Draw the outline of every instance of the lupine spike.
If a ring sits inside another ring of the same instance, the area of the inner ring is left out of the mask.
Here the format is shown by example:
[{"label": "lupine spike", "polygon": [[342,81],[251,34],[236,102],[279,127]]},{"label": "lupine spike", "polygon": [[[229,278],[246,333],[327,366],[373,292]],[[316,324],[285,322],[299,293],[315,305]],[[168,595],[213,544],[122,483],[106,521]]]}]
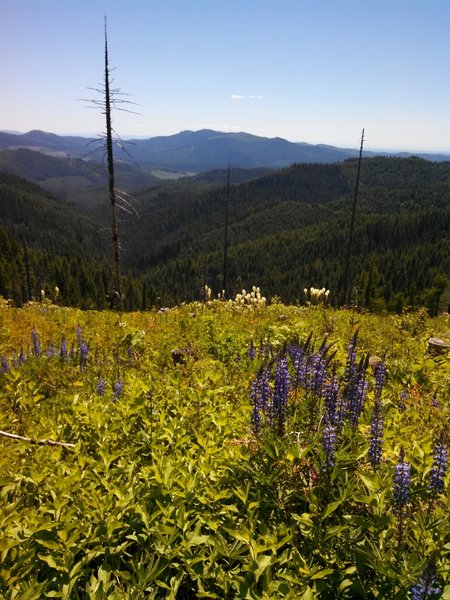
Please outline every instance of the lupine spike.
[{"label": "lupine spike", "polygon": [[432,400],[432,406],[435,408],[439,408],[439,401],[438,394],[438,390],[436,390],[433,395]]},{"label": "lupine spike", "polygon": [[83,372],[85,370],[87,363],[87,358],[89,349],[88,346],[84,340],[83,339],[80,343],[80,368]]},{"label": "lupine spike", "polygon": [[114,400],[117,400],[122,395],[123,391],[123,381],[120,379],[115,383],[114,388]]},{"label": "lupine spike", "polygon": [[425,600],[441,593],[441,589],[436,584],[436,568],[434,563],[428,563],[416,584],[411,587],[411,600]]},{"label": "lupine spike", "polygon": [[382,455],[383,431],[382,407],[380,399],[376,398],[373,413],[371,427],[371,433],[369,451],[369,461],[374,470],[381,461]]},{"label": "lupine spike", "polygon": [[395,469],[394,478],[393,494],[394,502],[394,509],[397,513],[401,513],[409,500],[410,490],[410,464],[404,460],[404,449],[402,448],[400,452],[400,459]]},{"label": "lupine spike", "polygon": [[5,354],[2,354],[1,357],[1,365],[0,372],[3,373],[7,373],[11,371],[10,366],[7,358]]},{"label": "lupine spike", "polygon": [[368,386],[365,376],[365,371],[358,371],[355,376],[353,381],[349,383],[346,389],[346,396],[345,400],[347,405],[347,411],[352,427],[355,428],[358,424],[360,416],[364,407],[365,400]]},{"label": "lupine spike", "polygon": [[326,374],[326,364],[321,352],[320,353],[320,349],[315,355],[311,357],[312,374],[311,389],[313,394],[319,397],[322,395],[322,391]]},{"label": "lupine spike", "polygon": [[263,386],[263,370],[261,369],[259,373],[255,377],[251,385],[250,396],[251,401],[252,405],[252,414],[251,418],[252,428],[256,436],[260,433],[261,427],[261,414],[264,409]]},{"label": "lupine spike", "polygon": [[399,398],[399,402],[398,406],[399,410],[403,412],[406,408],[406,401],[408,398],[408,392],[406,388],[401,391]]},{"label": "lupine spike", "polygon": [[287,399],[290,382],[290,378],[288,368],[288,361],[286,356],[283,355],[278,358],[275,369],[275,374],[274,389],[272,405],[273,418],[277,425],[278,432],[281,437],[284,433],[287,407]]},{"label": "lupine spike", "polygon": [[51,357],[55,356],[56,352],[55,348],[52,342],[50,342],[50,343],[47,350],[46,355],[49,358],[53,358]]},{"label": "lupine spike", "polygon": [[32,330],[32,334],[33,352],[35,356],[41,356],[42,354],[41,348],[40,346],[39,337],[37,332],[35,328],[33,326]]},{"label": "lupine spike", "polygon": [[65,336],[63,336],[61,343],[60,350],[59,354],[61,359],[66,362],[68,359],[68,355],[67,344]]},{"label": "lupine spike", "polygon": [[105,392],[105,383],[102,377],[103,376],[100,376],[97,383],[96,389],[99,396],[104,396]]},{"label": "lupine spike", "polygon": [[325,412],[324,419],[327,424],[337,424],[338,417],[337,416],[337,412],[339,393],[339,383],[337,377],[333,374],[330,381],[326,384],[325,388],[324,401]]},{"label": "lupine spike", "polygon": [[324,427],[323,434],[322,445],[325,455],[325,460],[323,466],[323,470],[327,472],[331,471],[335,464],[336,440],[336,434],[335,427],[329,424]]},{"label": "lupine spike", "polygon": [[375,371],[375,389],[374,394],[376,400],[381,400],[382,392],[385,384],[386,372],[386,364],[382,361],[377,364]]},{"label": "lupine spike", "polygon": [[448,450],[447,445],[442,442],[444,441],[439,441],[434,448],[433,467],[430,476],[429,490],[435,494],[444,492],[445,479],[448,463]]}]

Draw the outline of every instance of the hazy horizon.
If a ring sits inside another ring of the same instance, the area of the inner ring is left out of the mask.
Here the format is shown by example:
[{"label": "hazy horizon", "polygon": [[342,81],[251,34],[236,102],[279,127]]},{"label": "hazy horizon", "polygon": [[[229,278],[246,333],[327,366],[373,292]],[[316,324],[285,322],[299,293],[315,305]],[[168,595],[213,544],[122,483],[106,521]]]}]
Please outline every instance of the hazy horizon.
[{"label": "hazy horizon", "polygon": [[[372,152],[383,151],[395,153],[398,152],[429,154],[439,154],[450,155],[450,149],[424,149],[420,148],[412,149],[407,149],[399,147],[392,148],[386,147],[370,147],[364,144],[364,150]],[[357,147],[341,146],[324,142],[311,143],[306,140],[290,140],[281,136],[265,136],[244,131],[228,131],[212,130],[221,133],[243,133],[265,138],[282,138],[292,143],[297,143],[311,145],[326,145],[338,148],[351,149]],[[163,135],[159,134],[157,135],[123,135],[119,136],[125,141],[132,140],[144,140],[156,137],[166,137]],[[99,137],[99,134],[93,133],[82,134],[75,132],[56,133],[56,135],[61,136],[80,137],[88,139]],[[38,128],[34,128],[27,131],[8,130],[4,129],[0,130],[1,132],[16,135],[23,135],[32,131],[39,131],[50,134],[55,134],[55,132],[47,131]],[[193,130],[182,130],[185,131],[192,131],[197,132],[207,128]],[[167,134],[167,136],[175,135],[183,131]],[[358,140],[358,147],[359,149],[360,140]]]}]

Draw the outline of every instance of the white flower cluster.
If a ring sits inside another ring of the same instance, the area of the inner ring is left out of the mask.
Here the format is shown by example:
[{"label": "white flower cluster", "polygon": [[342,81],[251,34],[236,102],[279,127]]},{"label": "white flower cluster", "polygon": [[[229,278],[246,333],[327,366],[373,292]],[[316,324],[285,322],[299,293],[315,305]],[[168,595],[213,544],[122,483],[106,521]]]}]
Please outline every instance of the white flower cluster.
[{"label": "white flower cluster", "polygon": [[251,292],[248,292],[244,289],[236,295],[234,299],[226,299],[225,295],[225,291],[218,293],[216,298],[213,298],[211,289],[205,284],[204,291],[204,302],[211,306],[217,302],[221,303],[223,302],[229,307],[233,309],[251,307],[261,307],[266,306],[266,298],[262,296],[259,287],[253,286]]},{"label": "white flower cluster", "polygon": [[320,289],[312,287],[310,289],[304,288],[303,292],[307,303],[310,304],[321,304],[319,303],[327,304],[329,295],[330,295],[330,290],[326,290],[324,287]]},{"label": "white flower cluster", "polygon": [[207,302],[211,301],[212,297],[212,292],[211,288],[208,287],[208,285],[205,285],[204,288],[204,297]]},{"label": "white flower cluster", "polygon": [[266,298],[260,294],[260,287],[253,286],[251,292],[247,292],[243,288],[242,292],[237,294],[234,301],[235,305],[246,306],[266,306]]}]

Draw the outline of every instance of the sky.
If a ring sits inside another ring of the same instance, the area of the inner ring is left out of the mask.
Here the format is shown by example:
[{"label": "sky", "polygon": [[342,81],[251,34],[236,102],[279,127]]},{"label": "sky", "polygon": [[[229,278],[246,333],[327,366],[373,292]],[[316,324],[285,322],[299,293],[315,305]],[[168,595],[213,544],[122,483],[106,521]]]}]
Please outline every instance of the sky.
[{"label": "sky", "polygon": [[25,132],[35,128],[57,134],[94,135],[104,132],[104,116],[88,100],[100,100],[104,66],[104,16],[107,20],[112,87],[128,95],[117,97],[137,104],[121,104],[138,114],[115,110],[113,117],[114,130],[124,139],[168,135],[185,130],[213,129],[223,131],[242,131],[266,137],[280,137],[293,141],[358,148],[363,127],[365,131],[365,149],[450,152],[450,0],[0,0],[0,130]]}]

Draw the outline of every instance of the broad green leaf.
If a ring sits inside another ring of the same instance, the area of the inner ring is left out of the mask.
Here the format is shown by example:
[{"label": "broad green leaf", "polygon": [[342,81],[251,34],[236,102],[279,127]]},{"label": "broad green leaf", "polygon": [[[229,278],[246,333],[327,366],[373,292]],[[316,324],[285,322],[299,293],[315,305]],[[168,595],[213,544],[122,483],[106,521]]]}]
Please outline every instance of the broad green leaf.
[{"label": "broad green leaf", "polygon": [[65,571],[67,570],[64,566],[60,564],[50,555],[46,555],[38,554],[38,557],[50,567],[59,571]]},{"label": "broad green leaf", "polygon": [[315,573],[311,578],[313,580],[325,578],[329,575],[334,573],[336,571],[333,569],[329,568],[327,569],[323,569]]}]

